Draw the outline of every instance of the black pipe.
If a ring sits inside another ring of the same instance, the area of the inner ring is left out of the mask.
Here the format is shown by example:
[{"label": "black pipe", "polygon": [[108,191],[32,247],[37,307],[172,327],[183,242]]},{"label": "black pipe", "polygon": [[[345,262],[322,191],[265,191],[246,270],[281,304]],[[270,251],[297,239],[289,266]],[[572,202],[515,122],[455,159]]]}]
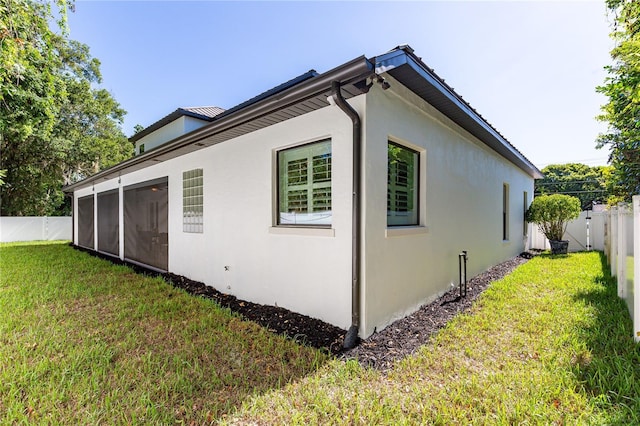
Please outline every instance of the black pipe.
[{"label": "black pipe", "polygon": [[[459,274],[460,298],[466,297],[467,293],[467,251],[465,250],[459,254]],[[463,279],[463,272],[464,274],[464,282]],[[464,290],[462,289],[464,285]]]},{"label": "black pipe", "polygon": [[353,172],[352,177],[353,190],[352,199],[352,323],[344,339],[343,346],[346,349],[351,349],[357,345],[360,322],[360,264],[361,254],[360,239],[361,231],[360,208],[361,168],[361,120],[358,114],[347,102],[341,94],[341,87],[339,82],[334,80],[332,83],[332,90],[331,95],[337,106],[352,120],[353,126],[353,164],[352,168]]}]

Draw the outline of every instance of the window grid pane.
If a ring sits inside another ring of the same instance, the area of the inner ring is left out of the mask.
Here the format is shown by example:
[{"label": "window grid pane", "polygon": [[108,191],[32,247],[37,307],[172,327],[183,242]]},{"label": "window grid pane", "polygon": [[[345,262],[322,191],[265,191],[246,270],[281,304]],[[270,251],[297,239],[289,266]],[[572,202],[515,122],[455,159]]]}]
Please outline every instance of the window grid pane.
[{"label": "window grid pane", "polygon": [[290,161],[287,163],[288,170],[287,174],[288,178],[288,185],[306,184],[308,179],[307,164],[307,158]]},{"label": "window grid pane", "polygon": [[203,169],[196,169],[183,172],[183,232],[192,233],[203,233]]},{"label": "window grid pane", "polygon": [[308,209],[307,190],[292,190],[288,192],[288,197],[289,211],[292,212],[303,213],[307,213]]},{"label": "window grid pane", "polygon": [[313,188],[313,210],[317,212],[324,211],[331,211],[331,187],[325,187],[323,188]]},{"label": "window grid pane", "polygon": [[331,181],[331,154],[324,154],[322,155],[313,157],[313,183]]}]

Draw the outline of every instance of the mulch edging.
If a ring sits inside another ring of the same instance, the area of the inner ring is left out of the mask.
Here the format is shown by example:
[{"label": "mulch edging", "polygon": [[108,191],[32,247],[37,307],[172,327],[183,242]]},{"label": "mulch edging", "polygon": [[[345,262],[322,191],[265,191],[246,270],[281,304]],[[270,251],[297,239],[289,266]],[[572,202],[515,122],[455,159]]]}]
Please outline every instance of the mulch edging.
[{"label": "mulch edging", "polygon": [[361,364],[378,370],[385,371],[389,370],[394,363],[412,354],[421,346],[425,344],[430,340],[431,336],[444,327],[454,316],[471,308],[474,302],[483,291],[494,281],[498,280],[507,275],[517,267],[532,258],[533,254],[525,252],[520,255],[493,267],[468,281],[466,297],[459,298],[459,291],[457,287],[449,291],[431,303],[424,305],[414,313],[395,322],[361,342],[358,346],[341,354],[342,360],[355,359]]},{"label": "mulch edging", "polygon": [[125,265],[131,268],[134,272],[148,276],[161,277],[168,283],[193,295],[211,299],[218,303],[222,307],[227,308],[248,320],[256,323],[266,328],[273,333],[284,335],[302,344],[326,351],[334,355],[341,353],[342,345],[346,331],[323,321],[300,314],[281,307],[264,305],[242,300],[228,294],[223,293],[201,282],[195,281],[176,274],[158,272],[130,262],[92,250],[70,244],[73,248],[119,265]]},{"label": "mulch edging", "polygon": [[305,345],[324,350],[345,360],[356,359],[362,364],[383,371],[388,370],[397,361],[411,354],[422,345],[428,342],[431,336],[442,328],[457,314],[469,309],[477,298],[492,282],[505,276],[532,257],[532,253],[525,253],[493,267],[468,281],[466,297],[459,299],[459,288],[452,289],[430,304],[424,305],[416,312],[391,324],[381,331],[360,342],[355,348],[345,351],[342,346],[346,331],[320,320],[279,307],[259,304],[239,299],[234,296],[222,293],[212,287],[176,274],[157,272],[117,258],[70,244],[74,248],[116,264],[129,266],[137,273],[152,276],[159,276],[172,285],[193,295],[212,299],[221,306],[229,309],[277,334],[284,335]]}]

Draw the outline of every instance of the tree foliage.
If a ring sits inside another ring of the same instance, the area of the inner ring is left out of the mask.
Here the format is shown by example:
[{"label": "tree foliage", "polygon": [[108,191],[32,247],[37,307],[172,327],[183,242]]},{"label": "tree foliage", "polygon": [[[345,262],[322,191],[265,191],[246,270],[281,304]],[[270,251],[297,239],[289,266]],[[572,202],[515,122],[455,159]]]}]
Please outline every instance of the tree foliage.
[{"label": "tree foliage", "polygon": [[568,222],[578,217],[581,211],[580,200],[572,196],[560,194],[555,194],[551,195],[543,195],[534,198],[526,214],[526,221],[537,224],[544,235],[551,241],[561,241],[566,229]]},{"label": "tree foliage", "polygon": [[577,197],[580,201],[583,210],[590,208],[594,202],[598,204],[604,204],[608,202],[610,198],[614,193],[616,189],[613,177],[614,169],[612,166],[598,166],[592,167],[578,163],[569,163],[565,164],[560,164],[550,165],[541,170],[545,177],[535,182],[535,195],[546,195],[558,193]]},{"label": "tree foliage", "polygon": [[62,0],[55,1],[60,16],[57,33],[49,27],[49,22],[55,22],[51,3],[44,0],[0,0],[0,170],[5,170],[4,185],[0,186],[1,215],[52,215],[68,213],[68,207],[61,190],[62,186],[73,182],[128,158],[132,153],[132,147],[120,129],[125,112],[107,91],[95,86],[101,82],[100,61],[91,57],[88,46],[66,38],[66,2]]},{"label": "tree foliage", "polygon": [[628,201],[633,194],[640,194],[640,3],[636,0],[607,0],[607,6],[614,17],[614,28],[611,36],[616,42],[611,54],[614,63],[606,68],[609,74],[604,84],[596,89],[608,97],[608,101],[602,108],[602,113],[597,119],[609,123],[607,132],[599,136],[597,142],[598,147],[610,147],[610,162],[614,167],[614,171],[618,186],[619,196]]}]

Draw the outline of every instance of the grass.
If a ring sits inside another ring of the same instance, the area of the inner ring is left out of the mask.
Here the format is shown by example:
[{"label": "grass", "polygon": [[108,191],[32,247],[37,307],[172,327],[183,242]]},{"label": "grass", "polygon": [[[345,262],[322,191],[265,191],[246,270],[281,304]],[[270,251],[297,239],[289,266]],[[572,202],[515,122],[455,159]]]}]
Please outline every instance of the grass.
[{"label": "grass", "polygon": [[385,374],[359,366],[358,362],[329,359],[325,354],[273,335],[206,300],[191,297],[157,279],[143,277],[60,244],[0,245],[0,423],[50,424],[154,424],[218,422],[236,424],[640,424],[640,347],[633,343],[631,321],[599,253],[579,253],[563,257],[539,256],[489,288],[470,312],[457,317],[428,344]]},{"label": "grass", "polygon": [[428,344],[415,355],[400,362],[387,374],[362,368],[355,362],[330,362],[319,371],[285,387],[251,399],[227,422],[233,424],[569,424],[640,424],[640,348],[632,340],[632,328],[625,305],[619,298],[613,281],[606,271],[602,254],[591,252],[559,257],[543,256],[535,258],[489,288],[470,312],[457,317]]},{"label": "grass", "polygon": [[235,409],[244,399],[264,391],[281,387],[293,380],[311,373],[328,359],[325,354],[268,332],[256,325],[245,321],[205,299],[192,297],[158,279],[136,275],[128,267],[117,266],[72,249],[64,244],[2,244],[0,251],[0,423],[85,424],[139,424],[208,423]]}]

